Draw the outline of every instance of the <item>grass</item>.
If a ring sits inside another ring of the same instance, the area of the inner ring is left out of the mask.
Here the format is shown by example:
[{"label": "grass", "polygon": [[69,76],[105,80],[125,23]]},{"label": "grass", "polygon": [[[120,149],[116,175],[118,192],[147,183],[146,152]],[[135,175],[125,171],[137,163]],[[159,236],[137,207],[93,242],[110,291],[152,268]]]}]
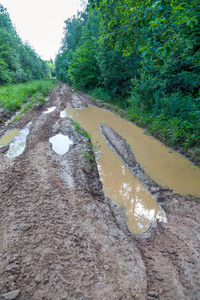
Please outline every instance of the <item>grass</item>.
[{"label": "grass", "polygon": [[71,120],[71,123],[74,127],[76,131],[85,137],[89,139],[89,140],[85,146],[85,150],[83,147],[82,152],[82,154],[86,161],[88,166],[88,169],[91,170],[93,169],[95,160],[95,152],[96,154],[99,150],[101,146],[97,144],[99,143],[97,141],[94,146],[91,141],[91,136],[85,129],[81,127],[79,123],[78,123],[73,120]]},{"label": "grass", "polygon": [[91,141],[91,137],[89,133],[84,129],[80,126],[80,124],[76,122],[73,120],[72,119],[71,123],[75,128],[76,131],[86,137]]},{"label": "grass", "polygon": [[92,169],[94,165],[94,159],[95,161],[94,156],[94,154],[92,150],[90,149],[85,150],[83,147],[82,152],[82,153],[86,160],[88,164],[90,170],[91,169]]},{"label": "grass", "polygon": [[[128,115],[127,114],[125,110],[126,104],[123,102],[121,97],[112,96],[105,90],[101,88],[93,88],[95,89],[83,91],[86,92],[88,94],[92,96],[95,101],[100,101],[103,106],[108,109],[116,113],[121,117],[125,117],[124,118]],[[96,103],[97,105],[99,104],[97,103]]]},{"label": "grass", "polygon": [[31,109],[36,104],[43,104],[45,103],[45,99],[48,94],[50,90],[53,86],[57,85],[57,80],[35,80],[37,81],[33,81],[21,84],[11,85],[5,85],[0,87],[0,108],[1,108],[9,112],[14,112],[20,110],[21,110],[21,113]]},{"label": "grass", "polygon": [[137,95],[132,95],[129,99],[129,106],[128,111],[129,119],[138,125],[144,127],[153,135],[160,139],[167,145],[175,148],[182,147],[186,151],[192,147],[200,147],[200,97],[194,97],[191,95],[180,95],[176,93],[155,97],[154,104],[148,106],[144,99],[143,99]]},{"label": "grass", "polygon": [[144,128],[152,135],[157,138],[161,141],[166,145],[174,149],[179,151],[184,154],[198,166],[200,167],[200,136],[197,124],[192,124],[186,120],[181,119],[177,117],[168,118],[166,119],[164,115],[151,115],[153,114],[138,111],[136,108],[131,107],[128,111],[128,119],[133,122],[139,126]]},{"label": "grass", "polygon": [[95,100],[97,100],[101,99],[103,101],[108,102],[112,102],[112,98],[109,94],[108,92],[101,88],[93,88],[95,89],[87,90],[85,91],[90,95],[92,95]]}]

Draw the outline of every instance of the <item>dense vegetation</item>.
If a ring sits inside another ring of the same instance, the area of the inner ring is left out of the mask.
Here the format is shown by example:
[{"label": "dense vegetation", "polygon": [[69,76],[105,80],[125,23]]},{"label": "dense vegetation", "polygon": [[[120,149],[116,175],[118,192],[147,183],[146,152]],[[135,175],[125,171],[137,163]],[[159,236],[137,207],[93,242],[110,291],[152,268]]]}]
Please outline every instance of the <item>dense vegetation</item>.
[{"label": "dense vegetation", "polygon": [[84,90],[93,90],[92,93],[99,97],[117,104],[126,109],[131,120],[146,128],[170,146],[180,146],[186,149],[200,146],[200,4],[199,0],[187,0],[183,2],[170,0],[165,1],[161,0],[90,0],[85,10],[72,18],[65,21],[65,34],[60,51],[56,58],[56,72],[58,78]]},{"label": "dense vegetation", "polygon": [[51,62],[48,64],[39,57],[31,46],[27,43],[23,43],[20,38],[17,34],[13,26],[8,13],[6,9],[0,4],[0,85],[8,83],[19,83],[24,82],[35,79],[41,79],[45,77],[49,77],[53,67]]},{"label": "dense vegetation", "polygon": [[0,123],[4,122],[4,116],[6,120],[9,115],[9,113],[13,114],[13,112],[21,110],[18,116],[19,117],[25,112],[29,110],[44,104],[47,96],[50,90],[56,85],[57,85],[57,81],[52,79],[50,80],[46,80],[38,80],[30,81],[26,83],[16,84],[8,84],[0,87]]},{"label": "dense vegetation", "polygon": [[11,113],[20,109],[20,114],[38,105],[43,104],[49,91],[49,90],[58,82],[49,78],[55,77],[55,65],[53,61],[43,61],[36,53],[29,44],[23,43],[17,34],[13,26],[8,13],[6,9],[0,4],[0,123]]}]

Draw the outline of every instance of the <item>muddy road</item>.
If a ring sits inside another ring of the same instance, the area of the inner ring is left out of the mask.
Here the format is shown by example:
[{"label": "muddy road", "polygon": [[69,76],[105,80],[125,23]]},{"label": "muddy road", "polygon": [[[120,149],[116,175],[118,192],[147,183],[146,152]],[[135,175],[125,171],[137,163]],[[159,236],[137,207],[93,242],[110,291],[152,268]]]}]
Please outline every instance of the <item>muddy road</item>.
[{"label": "muddy road", "polygon": [[[60,113],[65,107],[84,108],[93,102],[86,95],[72,93],[69,87],[64,84],[55,89],[50,95],[50,99],[43,107],[39,107],[28,113],[14,125],[2,126],[0,130],[0,138],[9,130],[26,128],[28,123],[29,129],[25,151],[14,159],[6,156],[9,146],[0,147],[0,299],[50,299],[54,300],[91,299],[105,300],[132,299],[192,299],[196,300],[200,298],[200,206],[198,199],[174,194],[168,189],[163,189],[146,176],[137,163],[132,158],[132,164],[136,164],[140,179],[148,182],[147,188],[162,206],[167,216],[168,223],[157,223],[156,227],[152,228],[150,237],[137,236],[131,233],[128,229],[123,211],[104,196],[98,170],[88,138],[79,132],[71,122],[70,118],[61,118]],[[59,133],[68,136],[73,142],[66,154],[62,155],[55,154],[49,139]],[[56,107],[54,111],[44,114],[42,113],[52,106]],[[115,150],[124,153],[123,149]],[[126,159],[132,156],[127,154]]]}]

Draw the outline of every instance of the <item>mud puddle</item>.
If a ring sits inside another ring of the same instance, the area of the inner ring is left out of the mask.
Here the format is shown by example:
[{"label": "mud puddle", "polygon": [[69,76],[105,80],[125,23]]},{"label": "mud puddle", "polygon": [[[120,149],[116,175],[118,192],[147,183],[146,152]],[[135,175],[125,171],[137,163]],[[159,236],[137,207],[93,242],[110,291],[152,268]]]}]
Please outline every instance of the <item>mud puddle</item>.
[{"label": "mud puddle", "polygon": [[28,123],[24,129],[20,130],[13,130],[4,135],[1,141],[0,142],[0,147],[7,146],[10,142],[9,149],[6,153],[6,156],[9,158],[14,158],[20,155],[24,152],[26,145],[26,140],[30,130],[31,123],[32,122]]},{"label": "mud puddle", "polygon": [[[184,195],[190,194],[200,198],[200,169],[181,155],[167,147],[156,139],[149,135],[142,129],[131,123],[121,118],[110,111],[93,106],[90,106],[82,111],[78,110],[80,117],[77,121],[82,123],[81,119],[90,120],[90,124],[86,130],[90,133],[94,125],[92,124],[107,125],[111,127],[125,139],[130,146],[138,162],[144,169],[146,174],[152,178],[155,181],[161,185],[167,186],[175,192]],[[75,112],[68,110],[68,112],[76,115],[77,111]]]},{"label": "mud puddle", "polygon": [[47,109],[47,110],[43,112],[43,114],[47,114],[52,112],[55,111],[56,107],[57,106],[53,106]]},{"label": "mud puddle", "polygon": [[71,145],[73,145],[73,141],[67,136],[60,133],[56,135],[49,139],[49,141],[52,145],[52,149],[59,155],[63,155],[67,153],[68,152]]},{"label": "mud puddle", "polygon": [[86,130],[90,133],[93,144],[96,144],[97,150],[97,163],[100,176],[103,185],[103,189],[106,196],[115,202],[121,207],[124,207],[127,218],[127,223],[130,230],[131,231],[136,234],[141,234],[147,231],[151,225],[155,225],[157,219],[163,222],[166,222],[166,217],[164,212],[154,200],[152,196],[138,179],[133,176],[128,167],[126,167],[121,159],[116,153],[110,149],[101,133],[100,126],[100,119],[94,114],[88,114],[88,109],[81,110],[77,110],[70,108],[65,109],[66,116],[70,116],[82,126]]},{"label": "mud puddle", "polygon": [[13,130],[12,130],[8,132],[1,138],[0,143],[0,147],[2,147],[8,145],[14,138],[16,136],[19,134],[19,130],[15,129]]}]

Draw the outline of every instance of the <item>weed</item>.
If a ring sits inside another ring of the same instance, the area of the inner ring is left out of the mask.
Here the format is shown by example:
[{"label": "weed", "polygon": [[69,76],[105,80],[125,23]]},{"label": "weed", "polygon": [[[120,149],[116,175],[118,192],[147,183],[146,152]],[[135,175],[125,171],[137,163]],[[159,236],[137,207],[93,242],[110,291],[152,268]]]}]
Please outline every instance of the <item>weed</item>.
[{"label": "weed", "polygon": [[86,137],[90,140],[91,138],[90,134],[84,129],[80,126],[80,124],[76,122],[73,120],[72,119],[71,123],[75,128],[76,131]]},{"label": "weed", "polygon": [[91,169],[92,169],[94,165],[94,157],[93,146],[91,150],[91,137],[89,133],[84,129],[80,126],[81,125],[73,120],[72,119],[71,123],[75,128],[76,131],[82,135],[89,139],[89,143],[88,141],[85,146],[88,150],[82,149],[82,153],[88,164],[90,170]]},{"label": "weed", "polygon": [[82,153],[86,160],[87,160],[87,164],[88,163],[90,168],[92,168],[94,161],[94,155],[93,151],[89,150],[82,149]]},{"label": "weed", "polygon": [[100,142],[96,141],[95,144],[92,144],[92,147],[95,154],[98,154],[100,151],[101,145],[97,144]]}]

